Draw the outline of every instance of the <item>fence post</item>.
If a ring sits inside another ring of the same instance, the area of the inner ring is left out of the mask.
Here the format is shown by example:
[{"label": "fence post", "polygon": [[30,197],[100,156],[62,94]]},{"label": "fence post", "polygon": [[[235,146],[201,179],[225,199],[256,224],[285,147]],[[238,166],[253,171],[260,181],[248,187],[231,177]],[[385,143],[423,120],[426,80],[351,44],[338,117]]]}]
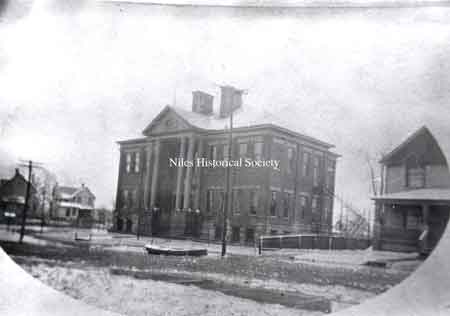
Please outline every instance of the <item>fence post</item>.
[{"label": "fence post", "polygon": [[261,235],[259,238],[258,252],[260,256],[262,253],[262,246],[263,238]]}]

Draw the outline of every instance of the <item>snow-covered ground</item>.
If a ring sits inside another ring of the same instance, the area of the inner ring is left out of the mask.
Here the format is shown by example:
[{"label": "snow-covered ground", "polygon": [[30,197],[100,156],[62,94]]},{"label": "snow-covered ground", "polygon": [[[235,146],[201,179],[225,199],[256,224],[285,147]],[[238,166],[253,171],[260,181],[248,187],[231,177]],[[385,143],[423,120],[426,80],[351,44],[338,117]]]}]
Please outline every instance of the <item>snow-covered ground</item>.
[{"label": "snow-covered ground", "polygon": [[227,315],[284,315],[288,316],[313,315],[322,315],[323,313],[290,308],[274,304],[264,304],[249,300],[227,295],[216,291],[204,290],[194,286],[181,285],[165,282],[149,280],[138,280],[127,276],[113,275],[106,268],[80,268],[51,265],[47,263],[40,263],[31,265],[23,264],[22,266],[31,274],[46,284],[86,303],[104,309],[131,316],[136,315],[166,316],[175,315],[204,315],[208,316]]}]

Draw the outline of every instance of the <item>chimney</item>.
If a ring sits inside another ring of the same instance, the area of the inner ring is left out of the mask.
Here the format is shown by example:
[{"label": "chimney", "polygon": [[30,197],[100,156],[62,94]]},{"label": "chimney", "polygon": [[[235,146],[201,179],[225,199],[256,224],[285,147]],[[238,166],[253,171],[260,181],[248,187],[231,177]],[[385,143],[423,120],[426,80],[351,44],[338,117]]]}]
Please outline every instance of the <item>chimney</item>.
[{"label": "chimney", "polygon": [[223,118],[229,116],[232,111],[241,107],[242,105],[242,98],[243,90],[239,90],[231,86],[221,86],[221,99],[219,115]]},{"label": "chimney", "polygon": [[193,91],[192,94],[193,94],[192,111],[196,113],[204,114],[205,115],[209,115],[213,113],[213,101],[214,97],[211,95],[201,91]]}]

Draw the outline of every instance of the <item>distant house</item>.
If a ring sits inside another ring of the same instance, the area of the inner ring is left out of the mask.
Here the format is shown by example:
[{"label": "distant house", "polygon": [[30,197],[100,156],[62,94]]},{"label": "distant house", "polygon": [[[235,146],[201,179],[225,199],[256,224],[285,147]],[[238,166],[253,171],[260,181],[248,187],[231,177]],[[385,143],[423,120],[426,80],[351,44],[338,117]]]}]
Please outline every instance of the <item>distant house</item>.
[{"label": "distant house", "polygon": [[51,215],[53,219],[65,220],[71,222],[78,222],[93,221],[95,202],[95,195],[84,184],[80,187],[56,186],[53,193],[53,203]]},{"label": "distant house", "polygon": [[[4,179],[0,180],[0,221],[4,223],[5,215],[14,214],[16,221],[21,218],[25,203],[27,186],[28,182],[20,173],[19,169],[16,169],[15,174],[11,179]],[[28,217],[32,217],[36,215],[36,211],[38,207],[38,202],[36,196],[36,190],[32,184],[30,190],[29,207],[27,215]]]},{"label": "distant house", "polygon": [[427,254],[434,248],[442,235],[449,219],[450,201],[450,175],[448,161],[450,150],[450,135],[432,134],[428,127],[422,127],[381,160],[385,170],[383,178],[385,190],[381,196],[374,197],[376,204],[375,249],[401,251],[419,251]]}]

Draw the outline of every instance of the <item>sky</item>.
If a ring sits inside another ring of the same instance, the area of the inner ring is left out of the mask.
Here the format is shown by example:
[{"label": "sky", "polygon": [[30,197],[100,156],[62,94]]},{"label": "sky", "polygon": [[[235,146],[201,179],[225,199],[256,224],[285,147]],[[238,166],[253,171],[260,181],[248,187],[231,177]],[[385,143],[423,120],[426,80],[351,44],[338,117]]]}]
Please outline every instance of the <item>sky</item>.
[{"label": "sky", "polygon": [[366,156],[376,165],[380,155],[392,149],[410,134],[426,123],[449,132],[450,76],[450,8],[435,6],[391,8],[264,8],[160,6],[139,4],[83,1],[17,1],[0,9],[0,167],[11,173],[18,159],[31,159],[41,162],[57,175],[59,183],[66,185],[88,185],[97,197],[97,206],[112,207],[117,183],[119,151],[116,141],[140,136],[143,129],[167,103],[190,109],[192,91],[197,89],[217,93],[218,85],[229,84],[248,90],[243,104],[273,113],[288,120],[309,135],[335,144],[333,151],[341,155],[337,165],[336,193],[360,210],[372,208],[369,173]]}]

